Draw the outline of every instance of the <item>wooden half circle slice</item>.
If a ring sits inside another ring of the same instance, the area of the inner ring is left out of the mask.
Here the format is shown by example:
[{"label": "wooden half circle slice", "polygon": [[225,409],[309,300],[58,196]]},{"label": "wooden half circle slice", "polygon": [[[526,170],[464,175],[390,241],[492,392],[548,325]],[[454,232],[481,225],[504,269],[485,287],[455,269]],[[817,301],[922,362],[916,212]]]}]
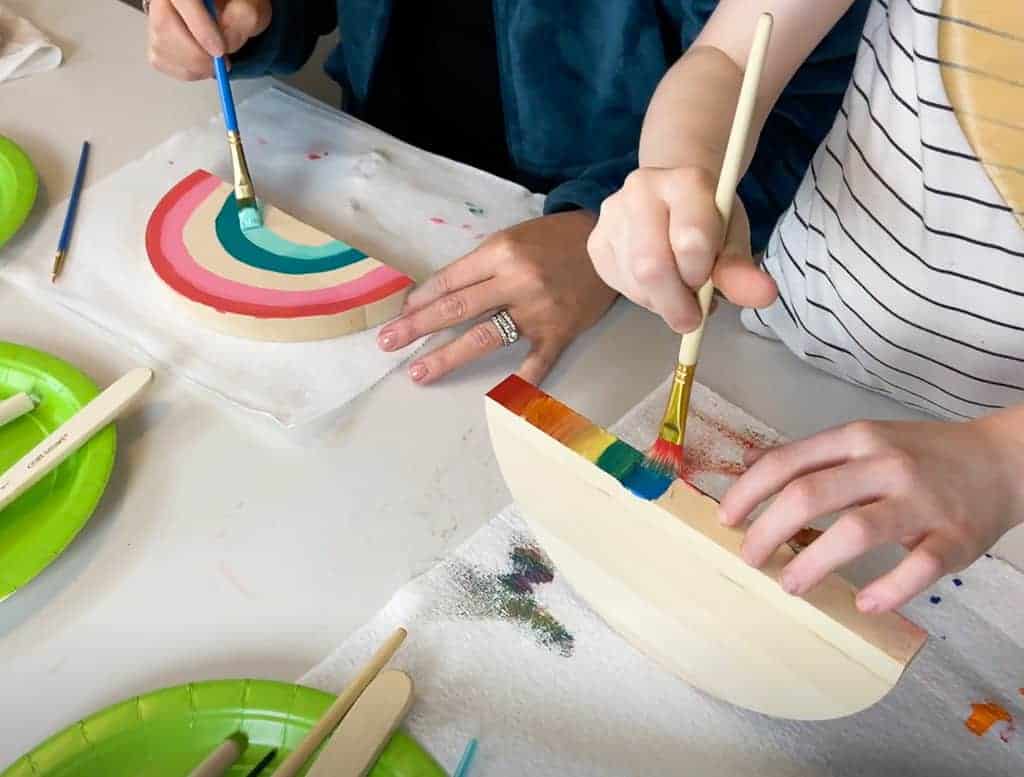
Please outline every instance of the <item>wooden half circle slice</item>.
[{"label": "wooden half circle slice", "polygon": [[491,438],[502,473],[531,530],[570,585],[607,623],[646,654],[695,687],[738,706],[780,718],[811,720],[838,718],[866,709],[890,691],[927,638],[925,632],[896,613],[868,616],[855,609],[855,588],[834,574],[803,599],[785,594],[776,578],[795,551],[783,546],[763,569],[750,568],[740,557],[741,531],[724,527],[717,520],[717,503],[688,484],[645,469],[642,454],[536,388],[513,375],[489,393],[486,403]]},{"label": "wooden half circle slice", "polygon": [[939,23],[939,55],[944,86],[961,128],[996,188],[1013,211],[1019,223],[1024,227],[1024,3],[1017,0],[944,0]]},{"label": "wooden half circle slice", "polygon": [[332,338],[372,328],[398,315],[413,279],[346,244],[320,232],[272,206],[264,206],[264,227],[242,232],[231,186],[204,170],[196,170],[176,185],[162,198],[149,219],[146,234],[147,254],[158,277],[205,325],[223,333],[255,340],[302,341]]}]

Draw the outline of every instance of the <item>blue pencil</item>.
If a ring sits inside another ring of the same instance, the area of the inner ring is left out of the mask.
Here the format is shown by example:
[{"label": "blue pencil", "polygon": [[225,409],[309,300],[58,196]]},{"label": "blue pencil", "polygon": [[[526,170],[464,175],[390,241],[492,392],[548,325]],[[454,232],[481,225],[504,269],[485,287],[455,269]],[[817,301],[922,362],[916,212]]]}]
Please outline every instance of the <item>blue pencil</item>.
[{"label": "blue pencil", "polygon": [[55,282],[63,266],[68,248],[82,188],[90,147],[89,141],[84,141],[82,147],[68,207],[60,236],[57,250],[55,256],[51,274],[51,281]]}]

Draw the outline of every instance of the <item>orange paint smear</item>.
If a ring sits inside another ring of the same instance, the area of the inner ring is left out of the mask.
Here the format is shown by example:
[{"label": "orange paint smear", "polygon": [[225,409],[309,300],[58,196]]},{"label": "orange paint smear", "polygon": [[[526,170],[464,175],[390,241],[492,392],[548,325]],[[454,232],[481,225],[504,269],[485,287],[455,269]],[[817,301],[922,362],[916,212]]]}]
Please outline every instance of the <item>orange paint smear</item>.
[{"label": "orange paint smear", "polygon": [[971,704],[972,713],[965,722],[965,726],[976,736],[984,736],[995,723],[1002,721],[1012,726],[1012,716],[1001,706],[993,702]]},{"label": "orange paint smear", "polygon": [[521,414],[524,419],[560,442],[565,444],[584,430],[592,426],[589,420],[573,411],[569,408],[551,397],[542,395],[531,400]]},{"label": "orange paint smear", "polygon": [[511,375],[490,391],[487,396],[500,404],[516,415],[521,415],[529,403],[536,398],[545,396],[539,389],[516,375]]}]

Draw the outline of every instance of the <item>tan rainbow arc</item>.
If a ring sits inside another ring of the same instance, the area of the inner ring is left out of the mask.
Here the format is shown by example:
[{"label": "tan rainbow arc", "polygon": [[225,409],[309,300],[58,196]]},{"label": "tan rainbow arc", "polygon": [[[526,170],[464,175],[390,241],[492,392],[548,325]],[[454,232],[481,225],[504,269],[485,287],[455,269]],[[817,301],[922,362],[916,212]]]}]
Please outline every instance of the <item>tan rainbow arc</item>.
[{"label": "tan rainbow arc", "polygon": [[944,0],[939,20],[939,56],[944,86],[961,128],[993,183],[1022,226],[1024,226],[1024,3],[1001,0]]},{"label": "tan rainbow arc", "polygon": [[254,232],[241,232],[231,187],[207,171],[198,170],[185,177],[160,200],[147,225],[146,244],[151,265],[160,279],[206,324],[225,333],[252,339],[287,341],[324,339],[360,331],[383,323],[397,315],[413,282],[408,276],[268,205],[264,210],[264,227]]}]

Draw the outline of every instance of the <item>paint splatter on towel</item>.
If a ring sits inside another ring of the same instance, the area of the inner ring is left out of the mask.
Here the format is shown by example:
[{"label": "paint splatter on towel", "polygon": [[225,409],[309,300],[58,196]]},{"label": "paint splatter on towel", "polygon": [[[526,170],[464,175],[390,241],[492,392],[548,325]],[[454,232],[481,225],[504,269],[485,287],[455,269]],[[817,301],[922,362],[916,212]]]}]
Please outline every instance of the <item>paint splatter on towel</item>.
[{"label": "paint splatter on towel", "polygon": [[508,555],[511,571],[495,572],[453,559],[446,564],[453,582],[461,589],[461,595],[441,604],[448,615],[459,618],[478,619],[493,618],[507,620],[528,630],[536,643],[565,657],[572,657],[575,641],[573,635],[537,601],[534,588],[553,582],[555,574],[551,563],[540,549],[526,538],[515,538]]}]

